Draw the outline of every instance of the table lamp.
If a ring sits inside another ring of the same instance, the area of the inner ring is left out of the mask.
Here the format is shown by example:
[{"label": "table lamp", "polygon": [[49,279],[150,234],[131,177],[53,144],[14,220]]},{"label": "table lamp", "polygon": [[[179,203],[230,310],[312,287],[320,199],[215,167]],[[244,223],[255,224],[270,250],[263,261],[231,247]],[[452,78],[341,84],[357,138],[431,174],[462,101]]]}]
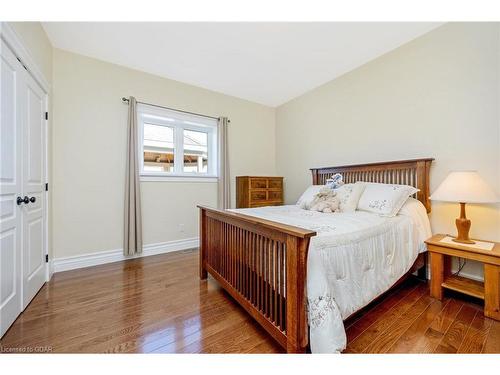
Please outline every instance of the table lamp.
[{"label": "table lamp", "polygon": [[456,223],[458,235],[453,241],[466,244],[474,244],[475,242],[469,238],[469,230],[472,222],[466,218],[465,207],[465,203],[493,203],[498,202],[498,198],[494,191],[488,185],[476,171],[451,171],[437,189],[430,197],[431,200],[450,202],[456,202],[460,203],[460,217],[456,219]]}]

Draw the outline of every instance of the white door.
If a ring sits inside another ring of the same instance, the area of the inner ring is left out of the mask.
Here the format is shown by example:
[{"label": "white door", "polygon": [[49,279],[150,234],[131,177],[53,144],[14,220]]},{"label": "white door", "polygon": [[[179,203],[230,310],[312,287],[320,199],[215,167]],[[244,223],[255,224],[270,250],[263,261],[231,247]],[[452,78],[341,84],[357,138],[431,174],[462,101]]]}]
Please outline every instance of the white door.
[{"label": "white door", "polygon": [[47,96],[6,45],[1,41],[1,90],[0,173],[0,338],[4,334],[17,317],[21,313],[45,282],[46,267],[45,254],[45,240],[46,232],[45,213],[46,205],[44,189],[45,184],[46,126],[45,116],[47,101]]},{"label": "white door", "polygon": [[23,183],[23,197],[28,197],[29,203],[22,203],[23,217],[23,309],[25,308],[43,285],[45,281],[45,229],[44,216],[45,202],[44,198],[45,176],[45,127],[46,95],[40,87],[30,75],[26,73],[26,82],[23,86],[25,102],[23,136],[23,165],[22,169]]},{"label": "white door", "polygon": [[1,83],[0,134],[1,157],[0,168],[0,337],[4,334],[22,310],[22,280],[21,257],[22,227],[22,211],[16,202],[17,198],[22,192],[21,159],[21,126],[19,126],[21,119],[21,85],[23,81],[24,69],[10,50],[1,42],[1,66],[0,79]]}]

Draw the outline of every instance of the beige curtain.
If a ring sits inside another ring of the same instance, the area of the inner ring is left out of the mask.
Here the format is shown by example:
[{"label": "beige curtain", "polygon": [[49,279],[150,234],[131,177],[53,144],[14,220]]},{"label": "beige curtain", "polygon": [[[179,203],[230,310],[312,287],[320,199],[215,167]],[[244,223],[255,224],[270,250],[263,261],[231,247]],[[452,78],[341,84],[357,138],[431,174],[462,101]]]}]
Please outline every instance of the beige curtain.
[{"label": "beige curtain", "polygon": [[228,141],[227,137],[229,120],[225,117],[220,117],[218,120],[218,150],[219,156],[218,185],[218,207],[221,209],[225,209],[230,208],[230,183],[228,149]]},{"label": "beige curtain", "polygon": [[142,226],[141,203],[139,175],[139,168],[137,114],[137,103],[135,97],[129,97],[129,103],[127,145],[126,168],[125,195],[124,235],[124,255],[132,255],[142,253]]}]

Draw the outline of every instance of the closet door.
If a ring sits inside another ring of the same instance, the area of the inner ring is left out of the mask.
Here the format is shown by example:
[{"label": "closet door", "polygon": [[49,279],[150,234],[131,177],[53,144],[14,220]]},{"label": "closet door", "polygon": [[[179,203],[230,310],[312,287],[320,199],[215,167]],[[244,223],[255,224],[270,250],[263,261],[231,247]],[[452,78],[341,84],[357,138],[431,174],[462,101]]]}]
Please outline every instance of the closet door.
[{"label": "closet door", "polygon": [[28,197],[30,203],[22,205],[23,217],[23,310],[43,285],[45,281],[46,262],[45,257],[45,201],[44,197],[45,177],[45,127],[46,95],[40,87],[29,74],[25,74],[24,95],[26,99],[26,106],[23,111],[25,120],[23,130],[23,195]]},{"label": "closet door", "polygon": [[0,162],[0,338],[4,334],[22,310],[22,280],[21,257],[22,227],[22,207],[18,206],[16,201],[22,190],[21,161],[21,117],[22,100],[21,95],[24,69],[9,48],[1,41],[1,69],[0,84],[1,88],[0,133],[0,145],[1,149]]}]

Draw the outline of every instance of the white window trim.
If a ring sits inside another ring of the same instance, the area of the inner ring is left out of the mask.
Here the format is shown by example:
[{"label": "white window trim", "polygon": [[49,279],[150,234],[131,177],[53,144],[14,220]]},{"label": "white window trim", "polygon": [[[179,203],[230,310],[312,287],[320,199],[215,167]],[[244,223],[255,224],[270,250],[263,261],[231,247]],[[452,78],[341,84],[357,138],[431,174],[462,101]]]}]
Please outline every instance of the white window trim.
[{"label": "white window trim", "polygon": [[[140,180],[143,181],[200,182],[218,182],[217,122],[217,120],[194,115],[190,115],[175,111],[151,106],[144,104],[138,104],[137,108],[139,161],[140,173]],[[144,128],[145,118],[149,117],[151,118],[159,116],[149,123],[171,127],[174,128],[174,172],[158,172],[144,171]],[[177,129],[203,132],[208,134],[208,143],[207,147],[208,161],[207,174],[193,172],[183,172],[183,162],[175,162],[178,160],[183,160],[184,148],[183,133]],[[165,117],[173,118],[173,121],[166,121]]]},{"label": "white window trim", "polygon": [[145,182],[189,182],[210,183],[214,183],[218,182],[218,177],[214,177],[206,176],[208,177],[196,176],[198,177],[182,175],[184,176],[178,176],[170,175],[166,176],[162,176],[140,175],[140,181]]}]

